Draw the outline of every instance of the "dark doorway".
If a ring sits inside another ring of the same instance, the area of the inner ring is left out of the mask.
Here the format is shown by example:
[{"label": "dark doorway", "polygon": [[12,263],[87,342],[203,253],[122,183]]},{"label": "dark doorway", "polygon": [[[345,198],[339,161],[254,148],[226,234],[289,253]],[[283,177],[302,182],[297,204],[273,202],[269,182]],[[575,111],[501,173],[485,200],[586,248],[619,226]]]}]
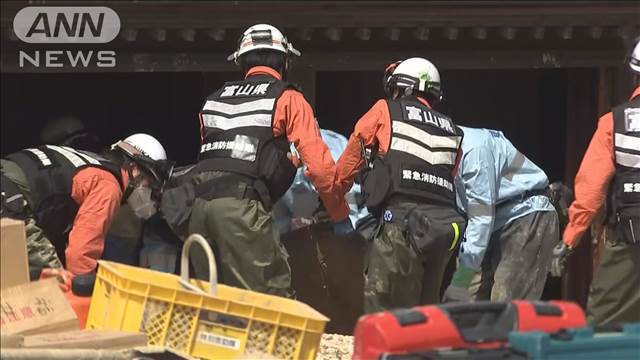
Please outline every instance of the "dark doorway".
[{"label": "dark doorway", "polygon": [[169,155],[180,163],[194,162],[199,144],[199,127],[197,115],[203,100],[203,77],[201,73],[115,73],[111,74],[2,74],[2,155],[38,144],[40,130],[46,122],[64,115],[74,115],[83,121],[89,129],[98,135],[103,146],[107,146],[117,140],[136,132],[147,132],[157,137],[165,146]]},{"label": "dark doorway", "polygon": [[[551,181],[562,180],[564,173],[564,149],[568,86],[566,70],[451,70],[442,72],[444,101],[436,106],[437,110],[449,115],[459,124],[468,126],[501,129],[517,148],[546,171]],[[383,96],[381,72],[319,72],[317,78],[317,88],[316,111],[320,127],[336,130],[346,136],[350,134],[356,121],[379,99]]]}]

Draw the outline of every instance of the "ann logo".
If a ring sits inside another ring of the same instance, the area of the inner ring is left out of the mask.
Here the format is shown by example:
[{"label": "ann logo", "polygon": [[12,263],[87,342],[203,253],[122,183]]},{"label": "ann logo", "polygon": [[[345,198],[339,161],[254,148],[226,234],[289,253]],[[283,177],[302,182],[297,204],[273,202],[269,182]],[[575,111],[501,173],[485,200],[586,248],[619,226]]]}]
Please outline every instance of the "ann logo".
[{"label": "ann logo", "polygon": [[[96,37],[100,35],[104,21],[104,13],[99,13],[95,22],[90,13],[75,13],[70,21],[64,13],[57,13],[55,20],[50,20],[47,12],[45,12],[37,15],[32,25],[25,36],[30,39],[35,34],[42,34],[48,38],[60,36],[60,30],[63,29],[67,37],[84,37],[87,30],[91,31],[92,36]],[[53,32],[51,29],[53,24]]]},{"label": "ann logo", "polygon": [[[120,29],[120,20],[118,16],[112,9],[105,7],[27,7],[20,10],[14,18],[13,26],[14,32],[19,39],[27,43],[43,43],[47,44],[68,43],[78,44],[99,43],[108,43],[116,37]],[[94,66],[100,68],[110,68],[115,67],[116,63],[115,51],[107,50],[59,49],[61,50],[37,49],[35,50],[20,50],[18,54],[18,64],[20,68],[29,67],[38,68],[43,67],[47,68],[84,67]]]},{"label": "ann logo", "polygon": [[21,40],[28,43],[106,43],[112,41],[120,31],[120,20],[118,16],[112,9],[105,7],[27,7],[20,10],[14,18],[14,31],[17,37]]}]

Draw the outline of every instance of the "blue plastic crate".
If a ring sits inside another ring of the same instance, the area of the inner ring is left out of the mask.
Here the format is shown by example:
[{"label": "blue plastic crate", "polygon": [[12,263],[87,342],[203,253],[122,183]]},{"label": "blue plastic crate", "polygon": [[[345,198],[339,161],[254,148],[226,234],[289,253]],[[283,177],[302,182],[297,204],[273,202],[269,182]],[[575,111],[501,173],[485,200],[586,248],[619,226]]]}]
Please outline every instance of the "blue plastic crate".
[{"label": "blue plastic crate", "polygon": [[532,332],[522,333],[512,332],[509,336],[509,342],[513,350],[526,354],[532,360],[625,360],[640,359],[640,322],[631,324],[626,324],[621,332],[603,333],[594,333],[593,327],[571,329],[559,336],[540,332]]}]

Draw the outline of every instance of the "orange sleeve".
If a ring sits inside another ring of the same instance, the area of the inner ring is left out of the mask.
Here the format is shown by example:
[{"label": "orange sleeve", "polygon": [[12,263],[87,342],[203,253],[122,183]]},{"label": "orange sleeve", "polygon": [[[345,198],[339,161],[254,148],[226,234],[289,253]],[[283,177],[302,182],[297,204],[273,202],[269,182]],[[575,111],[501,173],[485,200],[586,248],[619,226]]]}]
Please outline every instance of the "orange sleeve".
[{"label": "orange sleeve", "polygon": [[564,243],[572,247],[577,246],[582,236],[591,224],[596,214],[603,204],[606,198],[609,183],[615,171],[615,163],[613,151],[613,115],[609,113],[601,117],[595,132],[584,156],[575,179],[575,200],[569,208],[569,222],[564,232],[563,239]]},{"label": "orange sleeve", "polygon": [[122,195],[120,186],[116,178],[108,171],[93,167],[89,167],[79,171],[73,178],[72,197],[79,206],[69,237],[68,245],[65,252],[66,258],[66,268],[75,275],[84,274],[94,270],[103,251],[105,237],[112,220],[119,209]]},{"label": "orange sleeve", "polygon": [[315,187],[329,215],[335,223],[348,217],[349,209],[343,194],[336,188],[334,180],[335,172],[335,163],[327,146],[323,141],[311,107],[302,94],[294,90],[286,90],[278,100],[274,116],[273,131],[276,137],[286,134],[288,141],[294,144],[302,160],[307,167],[306,174]]},{"label": "orange sleeve", "polygon": [[337,163],[336,182],[341,190],[345,193],[351,189],[355,177],[364,164],[364,160],[362,157],[362,147],[361,142],[366,147],[372,147],[377,143],[381,154],[387,153],[389,147],[391,131],[390,126],[390,117],[388,107],[385,100],[380,100],[375,103],[373,107],[358,120],[350,137],[346,148]]}]

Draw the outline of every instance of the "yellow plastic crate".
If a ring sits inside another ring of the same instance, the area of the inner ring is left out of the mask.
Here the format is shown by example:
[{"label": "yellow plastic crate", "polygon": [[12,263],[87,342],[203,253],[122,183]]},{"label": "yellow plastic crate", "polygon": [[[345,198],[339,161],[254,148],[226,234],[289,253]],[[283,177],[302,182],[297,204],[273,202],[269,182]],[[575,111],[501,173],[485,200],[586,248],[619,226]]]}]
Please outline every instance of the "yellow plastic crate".
[{"label": "yellow plastic crate", "polygon": [[[205,359],[230,359],[242,355],[267,354],[279,359],[314,359],[326,324],[329,319],[306,304],[294,300],[216,284],[215,262],[210,248],[201,235],[192,235],[187,240],[183,249],[182,277],[174,275],[107,261],[100,261],[87,322],[87,329],[107,329],[144,332],[148,335],[148,345],[166,346],[184,354]],[[210,284],[203,281],[188,279],[188,253],[190,245],[195,242],[200,243],[210,257]]]}]

